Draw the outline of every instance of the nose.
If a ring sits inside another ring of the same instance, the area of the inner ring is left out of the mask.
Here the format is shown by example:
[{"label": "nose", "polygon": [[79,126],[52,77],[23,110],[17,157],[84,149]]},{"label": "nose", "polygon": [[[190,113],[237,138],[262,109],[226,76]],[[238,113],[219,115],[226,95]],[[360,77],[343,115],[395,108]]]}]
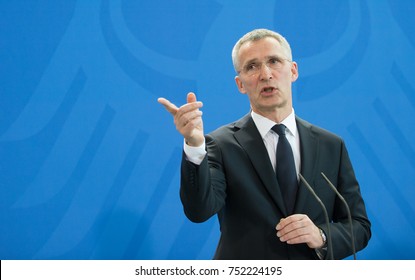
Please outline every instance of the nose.
[{"label": "nose", "polygon": [[272,79],[272,72],[270,68],[266,63],[262,63],[260,69],[260,79],[263,80],[267,80]]}]

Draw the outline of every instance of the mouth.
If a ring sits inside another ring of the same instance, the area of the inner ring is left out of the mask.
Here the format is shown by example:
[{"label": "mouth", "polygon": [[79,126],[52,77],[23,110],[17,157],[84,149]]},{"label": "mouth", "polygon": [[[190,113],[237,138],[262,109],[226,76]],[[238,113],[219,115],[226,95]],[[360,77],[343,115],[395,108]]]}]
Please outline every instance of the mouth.
[{"label": "mouth", "polygon": [[264,87],[261,89],[261,93],[266,95],[270,95],[274,93],[277,89],[277,88],[270,86],[266,87]]}]

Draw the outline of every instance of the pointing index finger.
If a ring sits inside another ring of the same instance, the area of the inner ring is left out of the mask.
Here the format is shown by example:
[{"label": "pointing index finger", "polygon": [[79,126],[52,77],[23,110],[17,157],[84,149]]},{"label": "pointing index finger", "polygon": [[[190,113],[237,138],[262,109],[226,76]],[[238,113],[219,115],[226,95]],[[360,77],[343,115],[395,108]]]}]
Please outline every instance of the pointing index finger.
[{"label": "pointing index finger", "polygon": [[164,106],[167,111],[173,115],[175,115],[178,109],[179,108],[168,100],[164,98],[160,97],[162,98],[158,98],[157,101]]}]

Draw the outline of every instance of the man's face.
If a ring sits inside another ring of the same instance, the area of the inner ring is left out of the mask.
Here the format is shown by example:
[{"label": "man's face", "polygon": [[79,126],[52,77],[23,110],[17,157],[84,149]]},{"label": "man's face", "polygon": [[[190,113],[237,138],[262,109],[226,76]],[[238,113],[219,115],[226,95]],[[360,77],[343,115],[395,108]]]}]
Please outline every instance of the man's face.
[{"label": "man's face", "polygon": [[297,63],[289,61],[286,53],[276,39],[271,37],[267,37],[256,41],[245,42],[241,47],[238,54],[240,71],[239,75],[234,78],[240,92],[248,95],[252,109],[255,112],[265,116],[276,111],[291,112],[292,104],[292,84],[298,77],[298,72]]}]

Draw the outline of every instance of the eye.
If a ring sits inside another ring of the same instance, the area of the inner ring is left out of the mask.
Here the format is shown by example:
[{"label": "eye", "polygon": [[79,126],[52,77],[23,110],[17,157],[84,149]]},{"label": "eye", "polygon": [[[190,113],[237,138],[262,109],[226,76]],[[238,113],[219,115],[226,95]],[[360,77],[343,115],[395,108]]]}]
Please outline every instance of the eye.
[{"label": "eye", "polygon": [[276,57],[272,58],[270,58],[269,61],[270,64],[273,65],[281,63],[281,59],[280,59]]},{"label": "eye", "polygon": [[257,69],[258,67],[257,63],[251,63],[247,65],[246,64],[245,70],[247,71],[251,71]]}]

